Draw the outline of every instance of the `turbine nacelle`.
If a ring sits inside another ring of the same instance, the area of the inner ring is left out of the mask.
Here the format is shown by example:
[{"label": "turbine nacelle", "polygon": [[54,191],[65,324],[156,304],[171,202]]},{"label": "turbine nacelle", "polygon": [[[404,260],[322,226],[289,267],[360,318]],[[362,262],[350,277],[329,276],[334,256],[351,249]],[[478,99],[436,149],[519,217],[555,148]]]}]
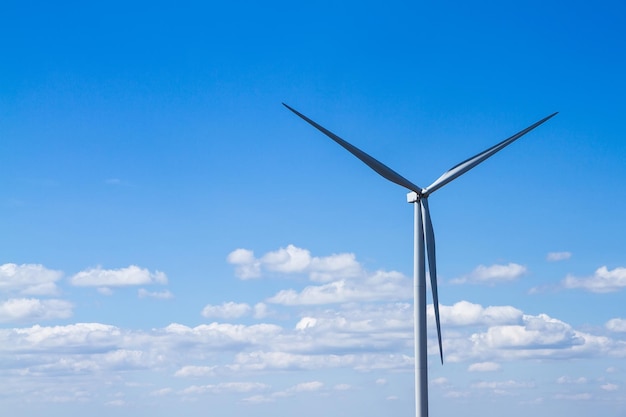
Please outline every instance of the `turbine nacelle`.
[{"label": "turbine nacelle", "polygon": [[407,194],[407,203],[415,203],[419,201],[420,199],[424,197],[424,195],[423,191],[419,193],[415,192],[416,191],[412,191]]}]

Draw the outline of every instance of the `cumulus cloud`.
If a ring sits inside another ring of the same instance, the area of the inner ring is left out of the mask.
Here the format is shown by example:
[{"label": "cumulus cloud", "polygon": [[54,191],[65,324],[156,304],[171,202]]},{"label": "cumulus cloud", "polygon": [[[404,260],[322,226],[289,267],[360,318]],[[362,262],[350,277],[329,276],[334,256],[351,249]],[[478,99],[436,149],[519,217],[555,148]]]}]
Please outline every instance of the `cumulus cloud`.
[{"label": "cumulus cloud", "polygon": [[[622,358],[626,356],[626,342],[584,332],[575,329],[570,325],[562,321],[543,314],[537,315],[523,315],[520,324],[506,324],[480,325],[479,330],[468,335],[465,327],[452,329],[448,326],[443,326],[444,336],[444,353],[448,362],[473,361],[497,362],[524,359],[540,359],[553,358],[557,359],[574,358],[605,357]],[[431,336],[429,340],[429,349],[432,353],[437,351],[436,340]]]},{"label": "cumulus cloud", "polygon": [[470,393],[466,391],[448,391],[444,393],[444,397],[447,398],[454,398],[452,399],[461,398],[466,398],[470,396]]},{"label": "cumulus cloud", "polygon": [[557,379],[557,383],[560,384],[585,384],[588,382],[586,377],[581,377],[575,378],[566,376],[562,376]]},{"label": "cumulus cloud", "polygon": [[557,319],[552,318],[544,314],[536,316],[523,315],[523,324],[519,325],[502,325],[489,327],[486,332],[472,335],[471,340],[476,344],[483,345],[488,348],[493,349],[517,349],[566,348],[582,344],[586,341],[576,333],[569,325]]},{"label": "cumulus cloud", "polygon": [[19,265],[12,263],[7,263],[0,266],[0,292],[15,292],[26,295],[53,295],[58,292],[56,281],[62,278],[63,274],[61,271],[50,270],[39,264],[25,264]]},{"label": "cumulus cloud", "polygon": [[339,367],[346,366],[354,362],[354,358],[342,357],[335,355],[315,355],[292,353],[280,351],[267,352],[263,351],[255,351],[236,354],[233,367],[238,370],[254,371],[277,370],[306,370],[321,369],[329,367]]},{"label": "cumulus cloud", "polygon": [[626,332],[626,319],[619,318],[615,318],[608,321],[605,326],[607,329],[613,332]]},{"label": "cumulus cloud", "polygon": [[318,391],[324,387],[323,383],[319,381],[312,381],[308,382],[300,383],[288,389],[289,392],[305,392]]},{"label": "cumulus cloud", "polygon": [[[376,352],[381,350],[374,346],[370,349],[366,349],[363,345],[359,346],[355,343],[351,344],[352,350],[346,350],[342,343],[337,343],[329,349],[328,337],[321,342],[315,339],[311,339],[305,344],[296,338],[289,338],[276,345],[277,351],[264,351],[242,352],[237,354],[234,363],[227,368],[236,372],[241,371],[251,372],[314,370],[326,369],[349,368],[359,371],[366,372],[373,370],[411,370],[413,365],[413,358],[402,354],[390,354],[388,350],[383,353],[372,353],[368,350]],[[300,353],[286,352],[287,348],[296,351],[306,351],[306,353]],[[380,379],[375,383],[382,385],[386,384],[386,379]],[[326,353],[330,351],[334,353]]]},{"label": "cumulus cloud", "polygon": [[216,373],[216,366],[185,366],[176,371],[174,375],[177,377],[195,377],[214,376]]},{"label": "cumulus cloud", "polygon": [[[148,331],[123,330],[114,326],[95,323],[83,323],[67,326],[37,326],[19,329],[0,329],[0,360],[11,365],[9,372],[29,378],[59,375],[105,374],[116,370],[131,371],[159,369],[161,373],[180,378],[172,386],[179,386],[183,378],[211,378],[219,376],[221,381],[231,381],[238,375],[267,375],[273,372],[300,371],[314,371],[345,368],[361,372],[376,371],[371,381],[381,386],[388,382],[379,376],[392,376],[398,372],[412,371],[412,307],[410,303],[397,302],[384,304],[345,304],[332,308],[309,307],[299,321],[288,328],[268,324],[248,325],[217,323],[192,327],[176,324]],[[595,356],[621,358],[626,350],[624,343],[575,331],[568,324],[544,315],[529,316],[512,307],[504,306],[486,307],[464,301],[445,308],[444,343],[444,353],[449,362],[466,361],[466,368],[472,372],[498,371],[500,361],[524,358],[565,358]],[[186,399],[203,395],[238,392],[252,402],[316,392],[332,395],[333,391],[349,388],[336,381],[327,386],[311,377],[311,381],[271,393],[269,387],[238,385],[194,385],[178,392]],[[473,388],[493,390],[493,394],[505,394],[524,387],[524,383],[505,381],[478,382]],[[435,379],[430,383],[438,386],[446,397],[461,396],[468,394],[457,390],[444,379]],[[430,354],[437,355],[436,334],[431,327],[428,336]],[[158,385],[148,388],[156,395],[166,395],[172,391],[169,387],[160,392]]]},{"label": "cumulus cloud", "polygon": [[361,272],[361,268],[354,254],[347,253],[335,254],[325,257],[312,257],[309,251],[292,245],[288,246],[265,254],[260,258],[256,258],[251,250],[243,249],[236,249],[228,255],[227,261],[236,266],[234,274],[241,279],[249,279],[261,277],[263,271],[285,274],[308,274],[310,279],[317,282],[327,282],[334,279],[352,277],[356,276]]},{"label": "cumulus cloud", "polygon": [[[492,306],[486,307],[466,301],[460,301],[451,306],[440,305],[440,317],[442,325],[453,326],[499,325],[508,324],[521,324],[523,316],[522,311],[510,306]],[[434,321],[434,314],[433,305],[428,305],[428,314]]]},{"label": "cumulus cloud", "polygon": [[435,378],[430,381],[431,385],[436,386],[448,386],[449,384],[449,382],[447,378],[443,377],[437,377],[439,378]]},{"label": "cumulus cloud", "polygon": [[400,300],[412,297],[411,282],[406,276],[394,271],[378,271],[358,279],[342,279],[321,285],[309,286],[298,292],[294,290],[282,290],[266,301],[270,303],[293,306],[298,305],[314,305],[366,301]]},{"label": "cumulus cloud", "polygon": [[44,326],[36,325],[26,328],[0,329],[0,350],[17,350],[24,349],[28,351],[52,351],[59,349],[64,352],[71,351],[76,348],[83,352],[98,351],[105,347],[117,346],[122,336],[121,330],[114,326],[97,323],[77,323],[72,325],[60,326]]},{"label": "cumulus cloud", "polygon": [[254,395],[243,399],[242,401],[251,404],[259,404],[272,402],[276,401],[272,398],[264,395],[257,394],[259,395]]},{"label": "cumulus cloud", "polygon": [[564,251],[562,252],[551,252],[547,254],[546,259],[548,261],[553,262],[566,260],[571,258],[572,254],[573,253]]},{"label": "cumulus cloud", "polygon": [[474,363],[469,366],[468,369],[469,372],[492,372],[500,370],[501,368],[500,364],[493,362],[482,362],[478,363]]},{"label": "cumulus cloud", "polygon": [[251,307],[245,303],[226,302],[220,305],[206,305],[203,309],[201,314],[206,318],[238,318],[247,315],[251,311]]},{"label": "cumulus cloud", "polygon": [[43,300],[32,298],[18,298],[0,302],[0,322],[23,322],[43,320],[62,319],[71,317],[73,305],[69,302],[62,300],[53,299],[47,300]]},{"label": "cumulus cloud", "polygon": [[166,396],[174,392],[172,388],[161,388],[163,389],[158,389],[151,392],[150,393],[151,396],[162,397],[162,396]]},{"label": "cumulus cloud", "polygon": [[618,291],[626,287],[626,268],[622,267],[617,267],[610,271],[605,265],[596,270],[592,277],[579,278],[569,275],[562,281],[562,287],[569,289],[574,289],[579,288],[596,293],[605,293]]},{"label": "cumulus cloud", "polygon": [[253,317],[257,319],[263,319],[269,317],[270,317],[275,314],[274,313],[268,306],[267,304],[261,302],[256,304],[255,305],[253,309]]},{"label": "cumulus cloud", "polygon": [[526,382],[510,380],[504,381],[482,381],[474,383],[471,385],[473,388],[486,389],[501,389],[524,388],[532,388],[536,385],[531,382]]},{"label": "cumulus cloud", "polygon": [[70,278],[70,282],[76,286],[110,287],[114,287],[155,284],[167,284],[167,277],[163,272],[157,271],[153,273],[147,269],[132,265],[128,267],[117,269],[104,269],[98,267],[82,271]]},{"label": "cumulus cloud", "polygon": [[231,264],[236,265],[235,274],[241,279],[259,278],[261,274],[261,265],[259,260],[255,259],[253,251],[239,248],[233,251],[227,257],[227,261]]},{"label": "cumulus cloud", "polygon": [[617,391],[619,388],[619,386],[615,384],[611,383],[607,383],[602,385],[601,384],[600,388],[606,391]]},{"label": "cumulus cloud", "polygon": [[466,283],[494,285],[498,283],[514,281],[527,272],[527,268],[525,266],[514,263],[510,263],[506,265],[495,264],[490,266],[479,265],[476,269],[466,276],[451,280],[452,284],[462,284]]},{"label": "cumulus cloud", "polygon": [[245,393],[255,391],[266,391],[271,387],[265,383],[243,382],[226,382],[228,383],[211,384],[198,386],[197,384],[180,391],[180,394],[185,395],[216,394],[234,392]]},{"label": "cumulus cloud", "polygon": [[280,326],[269,324],[258,324],[247,326],[240,324],[218,323],[205,324],[194,327],[190,327],[180,324],[173,323],[167,326],[162,331],[165,337],[177,346],[183,346],[189,350],[197,348],[204,352],[208,349],[215,351],[224,351],[230,349],[236,350],[246,347],[268,344],[280,336],[283,330]]},{"label": "cumulus cloud", "polygon": [[263,267],[271,271],[275,271],[285,273],[296,273],[305,271],[310,264],[312,258],[308,250],[296,247],[293,245],[289,245],[285,248],[281,248],[276,251],[270,252],[264,255],[260,260]]}]

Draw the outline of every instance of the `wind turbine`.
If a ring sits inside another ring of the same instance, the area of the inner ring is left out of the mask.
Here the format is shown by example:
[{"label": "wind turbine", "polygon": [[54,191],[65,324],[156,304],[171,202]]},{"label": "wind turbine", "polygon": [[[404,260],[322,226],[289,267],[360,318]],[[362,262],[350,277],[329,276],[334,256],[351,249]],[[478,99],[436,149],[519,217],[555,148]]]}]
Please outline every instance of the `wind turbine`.
[{"label": "wind turbine", "polygon": [[435,239],[428,206],[428,197],[437,190],[473,168],[510,144],[556,115],[556,112],[540,120],[521,131],[497,144],[449,169],[429,186],[425,188],[421,188],[382,163],[315,122],[286,104],[281,103],[287,108],[340,145],[386,179],[408,189],[407,202],[414,204],[414,329],[416,417],[428,417],[427,346],[426,321],[426,264],[425,259],[427,254],[440,357],[443,365],[443,356],[438,297],[436,271]]}]

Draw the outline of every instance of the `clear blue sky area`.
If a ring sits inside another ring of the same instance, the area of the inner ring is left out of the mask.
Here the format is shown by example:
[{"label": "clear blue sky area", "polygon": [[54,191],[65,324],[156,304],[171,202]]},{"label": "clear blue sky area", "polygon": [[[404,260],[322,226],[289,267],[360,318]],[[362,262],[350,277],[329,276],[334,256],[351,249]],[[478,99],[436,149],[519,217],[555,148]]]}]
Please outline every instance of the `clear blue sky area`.
[{"label": "clear blue sky area", "polygon": [[413,213],[402,188],[386,181],[280,104],[287,103],[424,188],[451,167],[557,110],[560,114],[470,172],[434,193],[429,200],[437,241],[439,286],[445,365],[439,364],[431,306],[429,327],[430,415],[626,416],[625,210],[626,6],[622,1],[462,1],[175,2],[6,2],[0,4],[0,387],[0,409],[12,416],[203,415],[381,416],[414,414],[412,294]]}]

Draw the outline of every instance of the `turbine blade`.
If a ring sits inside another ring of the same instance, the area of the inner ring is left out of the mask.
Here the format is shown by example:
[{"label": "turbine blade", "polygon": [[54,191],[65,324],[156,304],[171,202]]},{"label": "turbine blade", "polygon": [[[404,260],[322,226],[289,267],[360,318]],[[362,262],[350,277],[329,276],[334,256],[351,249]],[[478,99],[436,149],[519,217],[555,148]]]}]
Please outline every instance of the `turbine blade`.
[{"label": "turbine blade", "polygon": [[390,181],[417,193],[420,194],[422,189],[379,161],[359,149],[328,130],[286,104],[281,103],[287,108],[304,120],[323,133],[347,150],[383,177]]},{"label": "turbine blade", "polygon": [[474,156],[464,161],[447,171],[424,190],[424,195],[428,195],[460,176],[496,153],[516,140],[545,122],[557,114],[559,112],[555,112],[505,140]]},{"label": "turbine blade", "polygon": [[443,357],[442,342],[440,320],[438,294],[437,283],[436,260],[435,240],[434,233],[430,216],[427,198],[421,198],[420,201],[422,211],[422,215],[424,219],[423,225],[426,244],[426,248],[428,259],[428,264],[433,300],[433,304],[436,323],[439,348],[441,362],[443,365]]}]

